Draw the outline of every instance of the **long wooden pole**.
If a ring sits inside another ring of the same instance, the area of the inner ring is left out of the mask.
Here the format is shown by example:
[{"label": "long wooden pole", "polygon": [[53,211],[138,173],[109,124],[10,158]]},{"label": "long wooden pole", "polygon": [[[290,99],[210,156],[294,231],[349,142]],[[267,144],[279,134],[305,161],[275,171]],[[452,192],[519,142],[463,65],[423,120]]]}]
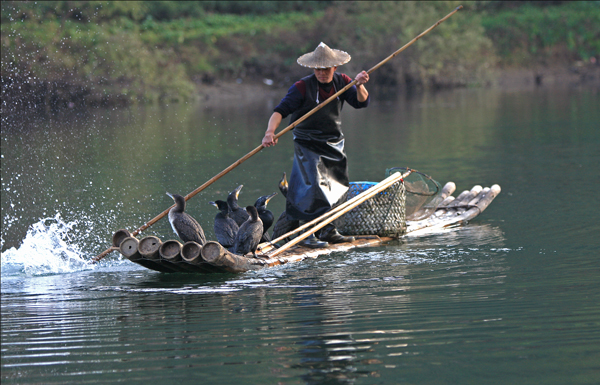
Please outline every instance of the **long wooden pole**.
[{"label": "long wooden pole", "polygon": [[[205,183],[184,197],[186,201],[194,196],[212,184],[232,170],[262,150],[262,144],[238,160]],[[273,137],[276,139],[292,129],[322,108],[350,88],[358,83],[355,79],[326,100],[297,120],[279,132]],[[461,5],[440,20],[382,61],[366,72],[370,74],[396,56],[426,34],[443,22],[463,7]],[[175,205],[173,205],[131,233],[133,237],[145,230],[167,215],[170,210]],[[110,253],[115,248],[111,247],[92,259],[95,263],[100,260]]]}]

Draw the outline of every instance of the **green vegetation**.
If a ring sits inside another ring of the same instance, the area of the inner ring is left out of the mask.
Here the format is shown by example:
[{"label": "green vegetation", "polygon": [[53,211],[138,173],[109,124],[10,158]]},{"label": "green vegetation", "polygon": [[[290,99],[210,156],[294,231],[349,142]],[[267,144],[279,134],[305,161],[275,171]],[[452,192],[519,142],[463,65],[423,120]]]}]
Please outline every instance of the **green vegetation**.
[{"label": "green vegetation", "polygon": [[576,1],[560,5],[541,8],[533,3],[527,3],[515,10],[511,9],[501,10],[497,12],[487,12],[482,21],[487,36],[494,42],[494,46],[504,64],[520,66],[540,64],[567,63],[577,60],[587,61],[592,57],[600,55],[600,2]]},{"label": "green vegetation", "polygon": [[161,101],[166,102],[193,99],[199,87],[216,81],[260,81],[266,77],[286,86],[291,79],[305,74],[306,70],[294,64],[297,56],[313,50],[320,41],[350,52],[354,59],[343,69],[350,74],[374,65],[459,5],[464,4],[463,10],[379,70],[374,80],[381,85],[431,87],[473,86],[490,82],[493,68],[504,66],[564,65],[577,60],[588,60],[600,53],[600,2],[442,2],[222,1],[187,2],[167,1],[137,2],[95,1],[56,1],[32,2],[2,1],[2,89],[4,106],[13,103],[42,105],[83,104],[87,105]]}]

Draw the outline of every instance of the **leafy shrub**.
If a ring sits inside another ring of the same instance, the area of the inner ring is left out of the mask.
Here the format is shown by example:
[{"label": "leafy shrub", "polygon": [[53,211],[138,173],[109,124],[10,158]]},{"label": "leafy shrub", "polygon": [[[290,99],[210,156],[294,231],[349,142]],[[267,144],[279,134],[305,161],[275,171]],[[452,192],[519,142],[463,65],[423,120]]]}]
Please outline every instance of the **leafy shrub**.
[{"label": "leafy shrub", "polygon": [[567,63],[576,60],[586,60],[600,53],[600,3],[588,1],[577,1],[550,7],[541,8],[530,4],[526,4],[518,9],[518,12],[507,10],[496,13],[490,13],[481,20],[487,34],[493,42],[504,63],[513,65],[548,64],[552,62]]}]

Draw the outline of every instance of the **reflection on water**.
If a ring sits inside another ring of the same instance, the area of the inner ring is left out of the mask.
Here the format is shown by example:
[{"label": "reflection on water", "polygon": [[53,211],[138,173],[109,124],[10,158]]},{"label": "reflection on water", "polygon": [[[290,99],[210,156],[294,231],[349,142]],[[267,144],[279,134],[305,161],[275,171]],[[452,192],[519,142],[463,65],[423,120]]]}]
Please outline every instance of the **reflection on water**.
[{"label": "reflection on water", "polygon": [[[144,269],[112,254],[97,266],[86,262],[107,247],[114,229],[136,228],[172,204],[164,191],[188,193],[259,144],[271,109],[259,98],[246,105],[204,108],[199,106],[140,107],[122,111],[97,111],[60,119],[39,119],[2,128],[2,384],[176,383],[181,384],[371,384],[376,383],[457,384],[593,384],[598,378],[600,299],[597,271],[598,229],[593,202],[598,192],[597,167],[600,161],[598,94],[584,90],[538,90],[508,94],[491,90],[469,90],[377,100],[366,111],[343,110],[351,179],[380,181],[387,167],[412,167],[442,182],[455,181],[458,190],[498,183],[503,190],[490,207],[466,226],[424,232],[381,246],[328,255],[304,262],[238,275],[161,274]],[[273,148],[262,151],[189,202],[189,212],[198,219],[210,239],[215,211],[207,201],[223,198],[232,188],[244,183],[241,200],[244,205],[276,190],[279,177],[292,166],[291,136]],[[167,221],[160,221],[144,234],[170,238],[172,231]],[[278,195],[268,205],[278,216],[285,201]]]}]

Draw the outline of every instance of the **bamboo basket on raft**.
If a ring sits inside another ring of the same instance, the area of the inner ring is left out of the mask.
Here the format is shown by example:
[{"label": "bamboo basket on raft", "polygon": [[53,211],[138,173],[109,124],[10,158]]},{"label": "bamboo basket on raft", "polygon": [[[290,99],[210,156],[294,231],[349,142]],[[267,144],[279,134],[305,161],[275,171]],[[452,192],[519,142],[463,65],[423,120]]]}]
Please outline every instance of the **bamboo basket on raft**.
[{"label": "bamboo basket on raft", "polygon": [[[296,230],[296,232],[305,231],[279,247],[276,243],[295,234],[289,233],[271,242],[259,245],[258,257],[238,255],[231,252],[217,242],[211,240],[202,246],[195,242],[189,242],[182,244],[176,240],[163,241],[155,236],[148,236],[139,240],[123,229],[114,233],[112,244],[125,258],[148,269],[166,273],[238,273],[300,261],[336,252],[341,252],[360,247],[381,245],[409,234],[415,234],[425,229],[442,228],[466,223],[483,212],[500,192],[500,186],[496,185],[484,188],[478,185],[469,190],[462,191],[456,198],[452,196],[455,190],[455,183],[449,182],[436,194],[437,200],[435,206],[425,218],[418,217],[423,207],[410,214],[420,220],[406,220],[406,185],[404,179],[412,170],[402,174],[397,172],[378,184],[371,182],[357,182],[351,183],[346,202],[324,215]],[[327,248],[312,249],[301,246],[299,242],[333,221],[341,233],[355,236],[355,241],[349,243],[331,244]]]}]

